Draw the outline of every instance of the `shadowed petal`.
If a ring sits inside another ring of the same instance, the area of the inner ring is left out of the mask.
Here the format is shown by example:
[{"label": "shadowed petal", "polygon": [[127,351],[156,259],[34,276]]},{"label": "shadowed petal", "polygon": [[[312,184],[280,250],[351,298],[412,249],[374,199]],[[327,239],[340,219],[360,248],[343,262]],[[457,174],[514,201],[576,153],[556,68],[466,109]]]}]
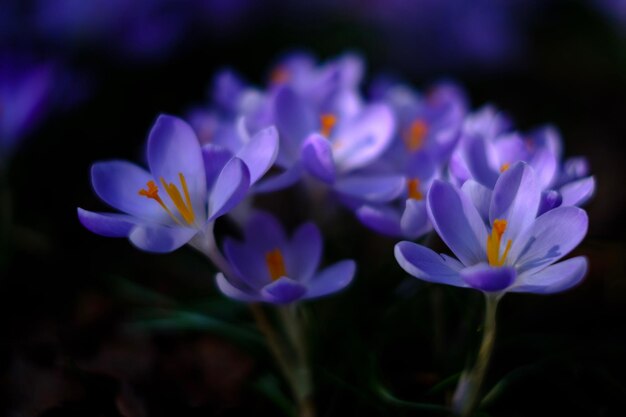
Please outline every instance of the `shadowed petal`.
[{"label": "shadowed petal", "polygon": [[423,200],[407,199],[404,211],[401,218],[400,223],[403,235],[407,238],[414,239],[428,232],[431,228],[427,213],[426,202]]},{"label": "shadowed petal", "polygon": [[482,218],[487,224],[489,221],[489,210],[492,198],[492,190],[486,187],[480,183],[472,179],[468,179],[461,187],[462,191],[466,194],[472,203],[477,209]]},{"label": "shadowed petal", "polygon": [[225,255],[232,267],[244,282],[253,289],[259,289],[270,282],[269,271],[265,261],[265,256],[266,250],[259,250],[245,243],[239,242],[226,238],[223,245]]},{"label": "shadowed petal", "polygon": [[321,258],[322,250],[322,237],[320,232],[316,225],[312,223],[307,223],[300,226],[294,233],[289,246],[285,261],[288,273],[300,282],[305,282],[312,277],[318,266]]},{"label": "shadowed petal", "polygon": [[394,237],[399,237],[403,235],[400,225],[400,213],[391,207],[385,206],[365,205],[356,210],[356,214],[360,221],[368,227],[381,234]]},{"label": "shadowed petal", "polygon": [[92,232],[105,237],[127,237],[136,223],[137,219],[127,215],[112,213],[97,213],[78,208],[77,210],[79,220],[83,226]]},{"label": "shadowed petal", "polygon": [[145,170],[134,164],[124,161],[96,162],[91,169],[92,185],[98,196],[108,204],[121,211],[143,219],[166,223],[168,219],[166,212],[154,201],[138,194],[140,190],[146,188],[148,181],[152,181],[153,177]]},{"label": "shadowed petal", "polygon": [[206,177],[206,185],[208,190],[212,189],[219,175],[227,163],[232,159],[233,155],[231,151],[221,146],[213,144],[207,144],[202,147],[202,153],[204,162]]},{"label": "shadowed petal", "polygon": [[438,180],[434,180],[427,197],[427,204],[430,220],[442,239],[464,265],[473,265],[486,259],[486,251],[487,232],[486,227],[479,213],[467,196],[451,184]]},{"label": "shadowed petal", "polygon": [[162,177],[165,181],[177,184],[179,183],[179,172],[184,175],[193,207],[196,214],[200,217],[204,217],[207,191],[206,182],[206,175],[201,147],[193,129],[184,120],[168,115],[160,115],[154,125],[149,135],[148,142],[148,160],[151,172],[158,185]]},{"label": "shadowed petal", "polygon": [[[264,252],[278,248],[283,251],[287,245],[288,239],[282,226],[275,216],[262,211],[256,211],[248,222],[245,227],[245,235],[247,244],[256,250]],[[290,273],[289,276],[294,275]]]},{"label": "shadowed petal", "polygon": [[541,190],[537,181],[533,170],[530,166],[523,162],[518,162],[500,176],[494,188],[489,214],[490,225],[492,225],[496,219],[503,219],[507,221],[507,226],[502,239],[505,241],[509,239],[515,239],[518,234],[530,226],[536,217],[539,205],[541,194]]},{"label": "shadowed petal", "polygon": [[222,273],[216,273],[216,282],[219,289],[223,294],[229,297],[240,301],[247,302],[257,301],[259,299],[258,295],[245,292],[231,284]]},{"label": "shadowed petal", "polygon": [[263,297],[264,301],[279,304],[285,304],[290,303],[299,299],[306,293],[306,287],[299,283],[287,277],[282,277],[266,286],[262,289],[261,294]]},{"label": "shadowed petal", "polygon": [[390,201],[399,196],[404,190],[406,181],[404,176],[399,175],[377,176],[359,176],[355,175],[340,179],[335,183],[334,188],[337,192],[359,199],[369,202],[378,203],[382,203]]},{"label": "shadowed petal", "polygon": [[401,267],[409,274],[425,281],[463,287],[468,285],[460,278],[459,271],[464,267],[461,263],[454,259],[443,255],[438,254],[430,249],[412,242],[404,241],[395,245],[394,252],[396,259]]},{"label": "shadowed petal", "polygon": [[238,158],[234,157],[228,162],[219,175],[209,197],[209,220],[212,220],[226,213],[236,206],[246,195],[249,189],[250,181],[250,175],[247,166]]},{"label": "shadowed petal", "polygon": [[281,141],[280,148],[280,152],[288,154],[288,159],[293,160],[297,159],[301,145],[307,135],[314,131],[317,124],[314,113],[298,95],[288,87],[284,87],[277,93],[275,101],[275,110],[276,126],[279,132]]},{"label": "shadowed petal", "polygon": [[269,170],[274,163],[278,154],[278,132],[274,126],[263,129],[256,133],[244,147],[235,155],[244,162],[250,171],[250,183],[254,184]]},{"label": "shadowed petal", "polygon": [[268,177],[263,178],[261,181],[254,185],[253,190],[258,193],[265,193],[280,190],[292,186],[301,178],[303,169],[298,162],[286,170],[278,174]]},{"label": "shadowed petal", "polygon": [[509,263],[515,265],[520,273],[531,273],[546,267],[566,255],[580,243],[586,234],[588,226],[588,218],[584,210],[576,207],[558,207],[538,217],[532,225],[518,236],[513,242],[509,256]]},{"label": "shadowed petal", "polygon": [[129,236],[131,242],[140,249],[150,252],[161,253],[166,253],[174,251],[187,243],[199,232],[195,229],[183,227],[170,227],[150,225],[137,225],[131,232]]},{"label": "shadowed petal", "polygon": [[561,195],[558,191],[552,190],[542,191],[538,212],[538,217],[546,212],[562,205],[562,201],[563,199]]},{"label": "shadowed petal", "polygon": [[540,271],[533,273],[524,273],[519,276],[515,285],[510,291],[517,292],[528,292],[542,294],[550,294],[564,291],[578,284],[583,278],[587,272],[588,264],[586,257],[576,257],[547,267]]},{"label": "shadowed petal", "polygon": [[493,188],[498,178],[498,174],[492,167],[491,161],[495,158],[492,154],[494,151],[489,143],[483,138],[469,138],[465,147],[467,166],[473,177],[476,180],[489,188]]},{"label": "shadowed petal", "polygon": [[563,186],[560,190],[563,199],[562,206],[580,206],[587,202],[593,195],[595,191],[595,181],[594,177],[589,177],[569,183]]},{"label": "shadowed petal", "polygon": [[351,283],[356,270],[356,265],[354,261],[350,260],[345,260],[336,263],[326,268],[310,280],[308,284],[308,289],[305,297],[306,299],[324,296],[341,290]]},{"label": "shadowed petal", "polygon": [[492,267],[485,263],[482,263],[466,268],[460,271],[460,275],[464,282],[473,288],[476,289],[487,292],[496,292],[504,290],[512,284],[516,276],[516,270],[512,267]]},{"label": "shadowed petal", "polygon": [[301,156],[302,164],[309,173],[318,179],[328,184],[332,184],[335,180],[335,164],[333,158],[333,153],[330,142],[323,136],[314,133],[307,138],[302,147]]}]

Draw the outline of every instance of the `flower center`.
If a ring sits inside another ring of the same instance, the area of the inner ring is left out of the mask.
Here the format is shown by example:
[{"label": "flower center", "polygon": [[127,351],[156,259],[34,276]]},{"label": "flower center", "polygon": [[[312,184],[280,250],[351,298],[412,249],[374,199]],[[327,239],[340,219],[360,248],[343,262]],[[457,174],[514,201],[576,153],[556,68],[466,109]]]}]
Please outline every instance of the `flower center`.
[{"label": "flower center", "polygon": [[320,121],[321,127],[320,132],[324,137],[329,137],[333,129],[337,122],[337,118],[334,114],[330,113],[325,113],[320,116]]},{"label": "flower center", "polygon": [[499,169],[500,173],[503,173],[509,169],[511,164],[509,163],[503,163],[500,167]]},{"label": "flower center", "polygon": [[286,269],[283,256],[279,248],[275,248],[265,254],[265,258],[271,281],[275,281],[281,277],[286,276]]},{"label": "flower center", "polygon": [[411,152],[415,152],[419,150],[423,147],[428,131],[428,126],[422,119],[417,119],[413,121],[403,136],[406,148]]},{"label": "flower center", "polygon": [[490,266],[500,267],[504,265],[512,243],[511,238],[507,241],[504,253],[500,257],[500,249],[502,236],[506,230],[507,225],[507,221],[503,219],[495,219],[493,225],[492,232],[487,238],[486,249],[488,261]]},{"label": "flower center", "polygon": [[423,200],[424,197],[422,192],[420,190],[420,180],[417,178],[411,178],[407,180],[408,198],[420,201],[418,200]]},{"label": "flower center", "polygon": [[[184,175],[179,172],[179,178],[184,194],[184,200],[177,186],[172,183],[167,183],[161,176],[160,181],[163,188],[170,198],[181,218],[189,225],[193,225],[195,219],[195,215]],[[147,189],[140,189],[138,194],[147,198],[152,199],[157,202],[178,225],[183,225],[179,219],[164,202],[159,195],[159,188],[153,180],[149,180],[146,185]]]}]

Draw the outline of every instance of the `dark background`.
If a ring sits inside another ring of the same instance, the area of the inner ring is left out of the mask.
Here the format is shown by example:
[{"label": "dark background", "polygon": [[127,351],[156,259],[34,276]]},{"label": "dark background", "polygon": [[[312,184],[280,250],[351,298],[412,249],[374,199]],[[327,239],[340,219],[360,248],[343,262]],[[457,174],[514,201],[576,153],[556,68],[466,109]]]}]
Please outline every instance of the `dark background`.
[{"label": "dark background", "polygon": [[[163,257],[139,252],[124,240],[100,238],[80,227],[75,208],[104,209],[90,188],[89,167],[96,160],[115,158],[142,161],[145,136],[159,112],[183,115],[190,107],[207,101],[212,73],[229,65],[254,84],[263,86],[272,64],[287,50],[305,49],[326,60],[347,50],[359,52],[367,63],[368,80],[378,73],[393,73],[420,89],[441,78],[453,78],[467,89],[473,109],[490,102],[507,111],[522,131],[547,122],[558,126],[564,138],[566,156],[587,155],[598,190],[589,208],[590,234],[575,253],[589,256],[591,269],[582,286],[556,296],[506,295],[500,307],[497,345],[486,388],[496,387],[482,411],[489,416],[573,415],[602,416],[622,415],[626,404],[626,281],[625,204],[626,28],[599,9],[582,2],[549,2],[519,18],[524,47],[504,62],[426,60],[409,36],[397,36],[351,10],[266,2],[242,13],[235,29],[211,31],[193,27],[163,56],[141,59],[100,46],[70,45],[12,38],[10,47],[17,50],[27,44],[36,54],[60,56],[89,78],[89,94],[80,104],[46,119],[21,145],[12,158],[6,177],[11,193],[12,218],[0,278],[0,386],[4,394],[0,414],[14,416],[232,416],[250,413],[279,415],[289,396],[244,306],[225,299],[214,288],[211,265],[188,247]],[[459,372],[478,341],[482,305],[479,293],[423,284],[405,276],[392,258],[393,241],[375,236],[344,212],[335,230],[325,230],[328,261],[349,256],[360,262],[357,280],[345,293],[309,304],[319,416],[348,415],[402,416],[429,415],[413,402],[445,403],[455,386],[445,379]],[[282,192],[278,200],[262,199],[258,204],[282,212],[288,226],[305,219],[291,204],[298,189]]]}]

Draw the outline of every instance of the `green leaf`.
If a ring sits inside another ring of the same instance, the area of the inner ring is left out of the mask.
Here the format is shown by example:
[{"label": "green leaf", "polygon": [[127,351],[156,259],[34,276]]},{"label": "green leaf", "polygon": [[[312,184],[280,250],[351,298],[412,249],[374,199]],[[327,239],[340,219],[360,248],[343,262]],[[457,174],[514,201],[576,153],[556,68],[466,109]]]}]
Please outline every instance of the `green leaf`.
[{"label": "green leaf", "polygon": [[253,387],[264,395],[273,403],[286,415],[290,417],[296,417],[295,411],[295,407],[289,398],[285,395],[280,386],[278,379],[273,374],[265,374],[258,379],[253,385]]}]

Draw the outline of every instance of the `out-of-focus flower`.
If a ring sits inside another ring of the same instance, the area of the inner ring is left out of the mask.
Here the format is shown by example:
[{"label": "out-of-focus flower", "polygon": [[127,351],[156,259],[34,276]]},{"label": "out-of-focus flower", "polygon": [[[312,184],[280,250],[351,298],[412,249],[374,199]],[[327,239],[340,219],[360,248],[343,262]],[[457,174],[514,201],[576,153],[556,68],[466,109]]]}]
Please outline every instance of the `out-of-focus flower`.
[{"label": "out-of-focus flower", "polygon": [[[92,232],[109,237],[128,237],[133,244],[141,249],[152,252],[170,252],[191,241],[194,237],[206,233],[210,223],[236,206],[247,194],[252,178],[257,178],[272,165],[276,150],[256,154],[256,139],[249,152],[244,150],[239,157],[225,156],[221,149],[202,149],[194,132],[187,123],[175,117],[163,115],[158,118],[149,135],[147,153],[150,172],[127,161],[112,161],[96,163],[92,168],[92,183],[95,191],[102,200],[125,214],[91,212],[78,208],[80,222]],[[276,146],[276,140],[259,137],[264,147]]]},{"label": "out-of-focus flower", "polygon": [[245,302],[266,302],[276,304],[286,304],[301,300],[320,297],[340,291],[352,281],[356,267],[353,260],[340,261],[320,271],[318,269],[323,250],[322,239],[318,228],[312,223],[307,223],[300,226],[289,239],[276,218],[266,213],[257,212],[250,219],[245,229],[245,242],[228,239],[224,242],[224,251],[235,275],[227,277],[221,273],[217,273],[217,284],[221,291],[229,297]]},{"label": "out-of-focus flower", "polygon": [[567,290],[581,281],[587,271],[587,259],[581,256],[555,263],[580,243],[587,231],[588,219],[584,210],[573,206],[555,208],[537,217],[541,195],[540,178],[536,177],[531,166],[521,162],[514,165],[499,177],[489,202],[489,225],[485,223],[472,201],[484,199],[484,195],[469,196],[452,184],[435,180],[427,196],[429,215],[436,231],[456,256],[458,260],[411,242],[399,242],[395,248],[396,259],[404,270],[416,277],[426,281],[476,289],[488,293],[525,292],[547,294]]},{"label": "out-of-focus flower", "polygon": [[562,164],[562,140],[557,130],[551,126],[543,127],[525,134],[510,130],[508,120],[492,108],[487,107],[467,118],[461,141],[450,162],[450,174],[457,184],[462,185],[469,179],[476,180],[472,187],[484,187],[483,192],[487,194],[493,189],[501,173],[507,171],[515,162],[524,161],[533,167],[540,187],[543,192],[540,207],[540,214],[558,206],[581,205],[590,199],[595,189],[595,179],[589,175],[586,162],[581,158],[571,159]]}]

